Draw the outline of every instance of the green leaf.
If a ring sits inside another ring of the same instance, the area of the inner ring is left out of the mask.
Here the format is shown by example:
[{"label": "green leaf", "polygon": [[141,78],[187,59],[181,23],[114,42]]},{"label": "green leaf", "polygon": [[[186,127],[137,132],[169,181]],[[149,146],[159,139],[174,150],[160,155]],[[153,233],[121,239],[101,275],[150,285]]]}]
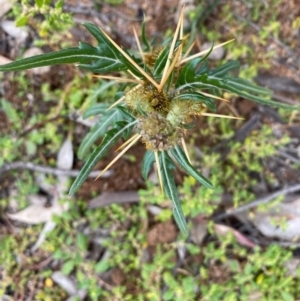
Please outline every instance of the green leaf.
[{"label": "green leaf", "polygon": [[197,58],[189,62],[184,66],[179,75],[178,79],[176,83],[176,87],[179,87],[189,83],[191,83],[195,81],[195,72],[196,68],[200,62],[201,60],[201,58]]},{"label": "green leaf", "polygon": [[228,72],[235,69],[238,69],[240,65],[239,62],[235,61],[229,61],[222,65],[213,69],[214,70],[209,71],[209,75],[217,77],[217,76],[222,77],[226,75],[227,75]]},{"label": "green leaf", "polygon": [[55,8],[58,9],[62,9],[63,7],[63,1],[65,0],[58,0],[55,4]]},{"label": "green leaf", "polygon": [[205,74],[209,72],[209,68],[208,63],[209,62],[205,61],[198,67],[200,68],[197,68],[196,73],[198,75]]},{"label": "green leaf", "polygon": [[4,99],[0,99],[0,102],[2,110],[4,111],[11,122],[15,124],[19,123],[20,119],[18,115],[17,111],[12,105],[12,104]]},{"label": "green leaf", "polygon": [[147,22],[143,21],[142,26],[142,41],[144,48],[144,50],[145,52],[149,52],[151,48],[147,38],[146,35],[145,25],[146,23]]},{"label": "green leaf", "polygon": [[[91,34],[95,37],[99,44],[98,48],[102,53],[106,54],[107,58],[109,58],[114,61],[119,63],[118,64],[119,70],[129,69],[130,70],[136,75],[140,77],[142,77],[140,73],[136,69],[125,57],[109,40],[100,28],[93,24],[89,23],[85,23],[83,24]],[[92,70],[92,71],[96,72],[97,70],[97,64],[95,64],[95,65]],[[127,53],[126,54],[130,56],[130,55],[124,48],[123,51]],[[102,70],[102,68],[98,71],[101,72],[107,72]],[[98,65],[101,65],[101,62],[98,62]]]},{"label": "green leaf", "polygon": [[171,152],[174,157],[179,164],[187,173],[193,177],[199,182],[203,185],[211,189],[214,189],[214,187],[212,183],[206,178],[202,175],[189,163],[188,159],[185,154],[181,147],[177,145],[172,150],[171,148]]},{"label": "green leaf", "polygon": [[35,0],[35,2],[39,9],[40,8],[43,6],[44,2],[44,0]]},{"label": "green leaf", "polygon": [[163,49],[159,54],[155,62],[154,67],[153,73],[155,77],[162,74],[162,72],[164,69],[166,64],[170,49],[170,45],[169,45]]},{"label": "green leaf", "polygon": [[4,65],[0,66],[0,71],[18,71],[38,67],[60,64],[79,63],[79,67],[81,67],[94,72],[103,72],[118,71],[128,69],[128,62],[108,40],[100,30],[99,28],[91,24],[85,24],[85,26],[96,38],[101,45],[96,48],[86,43],[80,42],[78,47],[70,48],[54,52],[23,59]]},{"label": "green leaf", "polygon": [[87,178],[89,174],[97,163],[103,156],[105,156],[108,151],[117,141],[117,140],[123,136],[125,131],[130,127],[131,127],[136,123],[134,122],[132,123],[127,123],[127,125],[121,128],[115,128],[106,133],[101,144],[95,149],[84,165],[79,174],[73,183],[70,189],[69,194],[72,195],[77,191],[86,179]]},{"label": "green leaf", "polygon": [[103,259],[96,264],[94,269],[96,273],[102,273],[106,271],[110,268],[110,263],[109,265],[108,260]]},{"label": "green leaf", "polygon": [[144,155],[142,163],[142,175],[145,180],[147,180],[148,176],[153,164],[155,161],[155,157],[153,151],[150,151],[148,149]]},{"label": "green leaf", "polygon": [[163,188],[166,195],[173,203],[173,212],[174,218],[180,230],[184,235],[188,235],[188,229],[186,221],[179,200],[174,178],[172,171],[175,167],[175,166],[171,159],[166,151],[159,152],[159,156],[161,169]]},{"label": "green leaf", "polygon": [[[84,25],[89,32],[98,40],[98,47],[94,47],[86,43],[80,42],[78,47],[70,48],[55,52],[40,55],[23,59],[4,65],[0,66],[0,71],[18,71],[33,68],[58,64],[78,63],[80,67],[93,72],[108,73],[106,72],[119,71],[129,69],[136,75],[142,78],[144,77],[139,72],[127,59],[110,41],[101,29],[94,25],[86,22]],[[124,50],[128,55],[128,53]]]},{"label": "green leaf", "polygon": [[[84,138],[81,143],[78,151],[78,155],[79,159],[83,159],[86,154],[95,141],[104,135],[108,127],[112,125],[116,122],[120,120],[121,120],[122,117],[118,111],[114,109],[111,110],[106,112],[105,112],[103,116],[101,116],[101,118],[98,123],[93,126],[90,131]],[[100,110],[99,108],[98,113]]]},{"label": "green leaf", "polygon": [[[99,103],[101,104],[97,104],[90,107],[85,111],[83,115],[83,119],[86,119],[92,116],[94,116],[105,113],[108,108],[109,108],[109,104],[103,103]],[[111,111],[110,111],[111,113],[113,112]]]},{"label": "green leaf", "polygon": [[[170,49],[170,45],[168,45],[161,51],[157,58],[155,62],[154,67],[153,73],[154,77],[159,78],[162,76],[162,73],[166,65]],[[177,40],[174,48],[174,52],[176,51],[181,43],[181,41],[179,40]]]},{"label": "green leaf", "polygon": [[180,125],[182,126],[181,127],[188,130],[194,128],[195,126],[195,124],[193,123],[187,123],[189,124],[185,123]]},{"label": "green leaf", "polygon": [[[207,54],[203,57],[196,58],[188,62],[181,71],[179,75],[178,79],[176,83],[176,87],[179,87],[195,81],[195,76],[203,73],[208,72],[208,65],[206,61],[206,60],[211,53],[213,49],[213,43],[210,49]],[[200,64],[203,62],[202,67]]]},{"label": "green leaf", "polygon": [[125,65],[127,63],[127,59],[119,51],[108,39],[101,29],[95,25],[90,23],[84,23],[85,28],[95,37],[99,44],[98,49],[102,52],[106,54],[106,56],[119,62],[119,64]]},{"label": "green leaf", "polygon": [[245,80],[236,78],[228,77],[224,79],[215,77],[211,77],[206,74],[202,74],[196,78],[197,82],[191,83],[189,87],[196,86],[200,88],[202,87],[212,88],[217,87],[224,90],[232,92],[238,95],[261,104],[281,108],[293,110],[300,110],[300,105],[290,105],[278,102],[252,94],[252,93],[263,94],[263,96],[266,96],[269,90],[263,88],[255,85]]},{"label": "green leaf", "polygon": [[269,96],[270,94],[271,96],[271,91],[268,89],[261,87],[250,82],[241,78],[227,77],[225,79],[226,84],[227,84],[233,87],[233,88],[240,89],[247,92],[252,93]]},{"label": "green leaf", "polygon": [[15,24],[17,27],[21,27],[24,26],[28,24],[28,16],[24,15],[19,17],[18,17],[16,21],[15,20]]},{"label": "green leaf", "polygon": [[216,111],[216,108],[213,101],[204,95],[200,93],[191,91],[190,92],[182,93],[177,95],[174,99],[186,100],[190,100],[197,101],[205,103],[206,106],[207,104],[207,107],[214,111]]},{"label": "green leaf", "polygon": [[71,273],[75,266],[75,262],[74,260],[70,260],[66,262],[65,262],[62,267],[61,270],[61,272],[65,275],[69,275]]},{"label": "green leaf", "polygon": [[87,236],[82,233],[77,233],[76,238],[76,245],[81,251],[85,251],[87,250],[87,246],[88,242]]},{"label": "green leaf", "polygon": [[90,45],[88,49],[85,45],[84,48],[70,48],[54,52],[39,55],[19,60],[0,66],[0,71],[17,71],[34,68],[38,67],[45,66],[68,63],[87,63],[93,60],[107,59],[106,58],[98,54],[97,49],[91,46]]},{"label": "green leaf", "polygon": [[163,300],[165,301],[174,300],[174,291],[172,290],[168,290],[164,292],[163,296]]},{"label": "green leaf", "polygon": [[[90,59],[87,63],[89,64],[87,64],[83,62],[80,62],[79,67],[93,72],[106,73],[106,72],[119,71],[126,70],[128,67],[115,55],[116,54],[109,51],[111,50],[104,46],[100,47],[97,47],[93,54],[87,54]],[[80,46],[88,51],[91,46],[89,44],[83,43],[81,41]]]},{"label": "green leaf", "polygon": [[130,122],[135,121],[136,119],[136,117],[126,110],[126,108],[122,106],[117,106],[116,108],[119,112],[122,117],[126,120]]},{"label": "green leaf", "polygon": [[132,131],[134,126],[137,121],[133,122],[131,122],[132,125],[127,127],[125,126],[129,123],[126,121],[119,121],[115,122],[115,128],[120,129],[126,127],[126,128],[123,133],[122,137],[126,140],[128,139]]}]

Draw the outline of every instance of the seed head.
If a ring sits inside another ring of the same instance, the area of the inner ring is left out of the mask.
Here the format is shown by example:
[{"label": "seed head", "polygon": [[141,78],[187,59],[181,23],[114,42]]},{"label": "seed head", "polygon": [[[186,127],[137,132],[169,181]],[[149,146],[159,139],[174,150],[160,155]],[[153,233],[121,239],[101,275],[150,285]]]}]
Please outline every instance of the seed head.
[{"label": "seed head", "polygon": [[137,127],[138,133],[142,136],[142,140],[145,144],[147,149],[155,151],[160,151],[169,149],[180,143],[180,141],[184,134],[184,130],[179,127],[175,127],[163,116],[156,112],[147,115],[140,118]]}]

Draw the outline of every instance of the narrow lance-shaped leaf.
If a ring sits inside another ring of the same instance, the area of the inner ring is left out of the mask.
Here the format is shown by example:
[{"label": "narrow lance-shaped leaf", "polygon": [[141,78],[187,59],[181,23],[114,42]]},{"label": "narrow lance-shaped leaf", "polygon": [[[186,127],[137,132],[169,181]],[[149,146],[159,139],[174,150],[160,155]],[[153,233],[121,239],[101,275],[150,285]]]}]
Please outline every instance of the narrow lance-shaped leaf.
[{"label": "narrow lance-shaped leaf", "polygon": [[122,117],[126,120],[130,122],[131,122],[137,119],[136,118],[136,117],[126,110],[126,108],[122,106],[116,106],[116,108],[119,112]]},{"label": "narrow lance-shaped leaf", "polygon": [[133,123],[129,123],[125,126],[121,128],[115,128],[106,133],[101,144],[95,149],[84,165],[80,172],[80,173],[75,180],[72,185],[69,192],[70,195],[74,194],[80,187],[86,179],[87,178],[89,174],[97,163],[108,151],[117,141],[117,140],[123,136],[125,131],[130,127],[132,127],[135,123],[134,121]]},{"label": "narrow lance-shaped leaf", "polygon": [[175,167],[174,164],[166,151],[159,152],[161,171],[163,186],[164,191],[166,195],[173,203],[173,210],[174,218],[180,230],[184,235],[188,235],[188,229],[186,221],[180,203],[175,182],[174,177],[172,171]]},{"label": "narrow lance-shaped leaf", "polygon": [[155,161],[155,157],[153,151],[150,151],[148,149],[144,155],[142,163],[142,175],[145,180],[147,180],[149,173]]},{"label": "narrow lance-shaped leaf", "polygon": [[142,26],[142,40],[144,48],[144,51],[148,52],[148,50],[149,52],[151,48],[147,38],[146,35],[145,23],[147,22],[143,21]]},{"label": "narrow lance-shaped leaf", "polygon": [[269,96],[270,94],[271,96],[272,91],[266,88],[262,87],[261,87],[246,80],[241,78],[233,77],[226,77],[225,79],[226,83],[231,85],[235,88],[244,90],[250,93],[252,93]]},{"label": "narrow lance-shaped leaf", "polygon": [[78,151],[78,155],[79,159],[83,159],[95,141],[100,138],[104,135],[109,126],[113,125],[116,121],[120,121],[122,117],[120,113],[116,110],[112,110],[108,112],[105,112],[103,116],[102,115],[98,123],[93,126],[90,131],[84,138],[81,143]]},{"label": "narrow lance-shaped leaf", "polygon": [[213,76],[220,77],[227,75],[229,71],[236,69],[238,69],[240,65],[237,61],[233,60],[233,61],[226,62],[226,63],[220,66],[213,69],[214,70],[209,71],[209,75]]},{"label": "narrow lance-shaped leaf", "polygon": [[96,48],[86,43],[80,42],[78,47],[76,49],[75,47],[36,56],[18,60],[8,64],[0,66],[0,71],[18,71],[33,68],[61,64],[78,63],[80,67],[96,72],[103,72],[118,71],[128,69],[129,64],[127,60],[112,44],[98,27],[92,24],[86,23],[84,25],[97,40],[100,45]]},{"label": "narrow lance-shaped leaf", "polygon": [[155,62],[153,74],[154,74],[154,76],[162,75],[161,74],[164,68],[167,61],[168,55],[169,55],[170,45],[168,45],[161,51],[157,58]]},{"label": "narrow lance-shaped leaf", "polygon": [[18,71],[33,68],[52,65],[68,63],[87,63],[94,59],[99,59],[102,57],[97,54],[96,48],[92,47],[88,49],[87,48],[81,49],[83,48],[71,48],[49,53],[39,55],[19,60],[0,66],[0,71],[4,72],[7,71]]},{"label": "narrow lance-shaped leaf", "polygon": [[189,62],[184,66],[179,75],[178,79],[176,83],[176,87],[179,87],[195,81],[195,71],[197,66],[201,60],[201,58],[197,58]]},{"label": "narrow lance-shaped leaf", "polygon": [[86,119],[90,117],[105,113],[107,109],[109,106],[109,104],[105,103],[98,103],[100,104],[96,104],[88,108],[83,114],[83,119]]},{"label": "narrow lance-shaped leaf", "polygon": [[[200,69],[196,67],[200,65],[200,63],[205,62],[208,57],[211,53],[213,49],[213,43],[210,49],[206,55],[202,57],[196,58],[185,64],[185,65],[179,75],[178,79],[176,83],[176,87],[179,87],[185,84],[192,82],[194,82],[196,73]],[[206,64],[203,65],[205,65],[204,68],[206,71]],[[200,70],[203,70],[203,66],[201,69]]]},{"label": "narrow lance-shaped leaf", "polygon": [[196,170],[189,162],[189,161],[181,147],[177,145],[172,150],[171,148],[171,153],[179,164],[187,173],[193,177],[199,182],[203,185],[211,189],[215,189],[214,188],[213,184]]},{"label": "narrow lance-shaped leaf", "polygon": [[[117,61],[125,67],[126,66],[128,67],[127,68],[131,66],[127,60],[123,55],[111,42],[99,27],[91,23],[87,22],[83,24],[88,31],[95,37],[98,42],[98,49],[100,50],[110,58],[111,58]],[[122,68],[123,70],[126,68]]]},{"label": "narrow lance-shaped leaf", "polygon": [[[94,48],[97,50],[98,60],[96,54],[93,60],[92,56],[91,59],[88,63],[81,63],[78,65],[79,67],[93,72],[106,73],[106,72],[119,71],[126,70],[127,66],[113,53],[111,53],[109,49],[104,45],[105,46]],[[84,44],[86,48],[87,46],[92,47],[85,43],[80,43],[80,45]]]},{"label": "narrow lance-shaped leaf", "polygon": [[203,74],[207,74],[209,71],[209,66],[207,61],[203,61],[205,62],[202,62],[202,64],[200,64],[196,71],[197,76]]},{"label": "narrow lance-shaped leaf", "polygon": [[262,94],[261,92],[262,90],[267,91],[261,87],[255,86],[245,81],[240,82],[239,78],[236,82],[234,78],[227,78],[223,79],[214,77],[211,77],[206,74],[201,74],[203,75],[197,77],[195,82],[190,84],[190,88],[192,86],[203,87],[207,87],[211,88],[213,87],[217,87],[224,90],[232,92],[240,96],[242,96],[248,99],[264,105],[274,106],[275,107],[293,110],[300,110],[300,105],[290,105],[282,103],[268,99],[255,95],[251,94],[252,93]]},{"label": "narrow lance-shaped leaf", "polygon": [[[155,62],[154,69],[153,73],[155,77],[161,77],[166,64],[168,59],[170,48],[170,44],[163,49],[157,58]],[[177,41],[175,45],[174,52],[177,50],[181,43],[181,41]]]},{"label": "narrow lance-shaped leaf", "polygon": [[133,122],[130,122],[130,126],[127,126],[128,122],[126,121],[120,120],[122,121],[116,121],[114,125],[114,127],[118,129],[122,129],[122,128],[126,127],[126,128],[123,133],[122,137],[126,140],[130,137],[132,131],[134,126],[138,121],[137,120]]}]

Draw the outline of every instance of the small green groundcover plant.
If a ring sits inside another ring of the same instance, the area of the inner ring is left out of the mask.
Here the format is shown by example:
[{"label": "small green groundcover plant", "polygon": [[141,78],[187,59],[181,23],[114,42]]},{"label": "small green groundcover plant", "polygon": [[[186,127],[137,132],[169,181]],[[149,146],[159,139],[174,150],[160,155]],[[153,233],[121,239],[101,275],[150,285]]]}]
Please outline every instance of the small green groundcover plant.
[{"label": "small green groundcover plant", "polygon": [[[76,47],[19,60],[5,65],[0,66],[0,71],[16,71],[55,64],[76,63],[79,67],[93,72],[95,76],[120,82],[119,99],[111,106],[102,103],[91,106],[85,113],[84,118],[96,115],[103,114],[99,123],[82,143],[79,152],[81,159],[88,155],[87,159],[79,175],[75,180],[70,189],[70,194],[74,194],[80,187],[96,164],[121,137],[127,141],[119,148],[120,152],[103,171],[104,172],[115,162],[132,146],[139,140],[143,142],[147,150],[142,163],[142,175],[146,179],[153,164],[156,163],[160,185],[163,192],[173,203],[173,212],[175,220],[182,233],[187,234],[188,229],[177,192],[173,174],[175,167],[174,161],[204,186],[213,189],[213,184],[196,170],[191,164],[186,148],[184,138],[186,131],[193,127],[192,116],[212,116],[224,118],[238,118],[238,117],[222,115],[216,113],[215,101],[227,101],[221,97],[221,91],[227,91],[264,105],[300,110],[300,106],[292,106],[276,102],[270,99],[270,91],[240,78],[230,76],[228,72],[239,67],[237,61],[229,61],[211,70],[208,65],[207,59],[212,50],[222,46],[232,41],[228,41],[196,54],[190,55],[193,45],[185,45],[187,38],[183,32],[183,18],[184,14],[183,8],[172,40],[166,41],[159,46],[154,46],[148,40],[145,33],[145,23],[142,27],[141,44],[134,29],[134,33],[139,51],[138,55],[121,48],[102,30],[90,23],[84,23],[85,28],[97,39],[98,46],[94,47],[86,43],[82,42]],[[89,147],[103,134],[102,142],[92,153],[88,154]],[[101,75],[118,72],[120,77]],[[123,71],[129,74],[124,77]]]}]

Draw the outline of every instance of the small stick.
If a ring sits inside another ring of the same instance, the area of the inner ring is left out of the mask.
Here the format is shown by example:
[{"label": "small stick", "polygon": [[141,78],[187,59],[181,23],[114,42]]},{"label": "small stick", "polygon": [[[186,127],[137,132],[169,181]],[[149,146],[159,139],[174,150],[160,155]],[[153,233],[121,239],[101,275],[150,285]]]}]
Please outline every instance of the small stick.
[{"label": "small stick", "polygon": [[300,184],[296,184],[284,188],[268,195],[266,197],[260,198],[254,201],[239,207],[235,209],[233,209],[225,213],[216,216],[214,220],[219,220],[224,218],[225,217],[229,216],[246,211],[250,209],[258,206],[262,204],[266,204],[270,202],[276,198],[280,196],[283,196],[290,193],[293,193],[300,190]]},{"label": "small stick", "polygon": [[[7,171],[19,169],[31,170],[32,171],[38,172],[55,175],[56,176],[65,176],[76,177],[80,174],[80,170],[67,170],[55,168],[50,167],[36,164],[34,164],[30,162],[17,161],[17,162],[8,163],[3,165],[0,169],[0,175]],[[97,170],[99,171],[93,171],[89,174],[88,178],[93,178],[98,175],[101,171]],[[113,173],[114,172],[110,170],[101,175],[104,177],[110,177]]]},{"label": "small stick", "polygon": [[123,148],[124,147],[137,137],[139,134],[136,134],[134,135],[123,143],[115,152],[116,152]]}]

